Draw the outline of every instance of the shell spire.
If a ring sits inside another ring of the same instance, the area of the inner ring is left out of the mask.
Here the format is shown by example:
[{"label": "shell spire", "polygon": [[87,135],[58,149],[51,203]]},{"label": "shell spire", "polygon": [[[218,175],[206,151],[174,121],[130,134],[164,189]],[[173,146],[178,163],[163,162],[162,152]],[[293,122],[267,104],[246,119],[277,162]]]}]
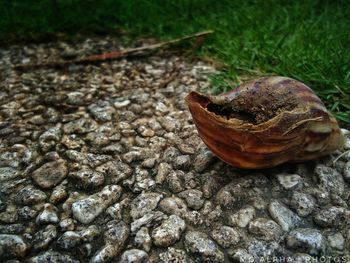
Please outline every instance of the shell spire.
[{"label": "shell spire", "polygon": [[244,83],[238,88],[218,96],[212,96],[196,92],[192,92],[185,98],[200,136],[204,142],[219,158],[235,167],[253,169],[272,167],[290,161],[303,161],[313,159],[331,153],[344,145],[344,138],[336,120],[327,110],[325,106],[313,91],[303,83],[290,78],[276,76],[272,77],[266,77]]}]

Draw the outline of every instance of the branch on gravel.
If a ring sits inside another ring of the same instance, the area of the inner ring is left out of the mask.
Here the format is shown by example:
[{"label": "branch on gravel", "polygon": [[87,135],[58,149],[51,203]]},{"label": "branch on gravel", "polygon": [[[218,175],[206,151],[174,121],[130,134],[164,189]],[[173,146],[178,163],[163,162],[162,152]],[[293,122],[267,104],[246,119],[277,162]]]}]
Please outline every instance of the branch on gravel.
[{"label": "branch on gravel", "polygon": [[148,52],[155,50],[193,38],[196,38],[195,46],[193,47],[198,48],[198,43],[202,43],[204,37],[214,32],[215,31],[209,30],[205,31],[175,39],[154,44],[140,47],[132,48],[110,52],[101,54],[88,56],[80,59],[69,60],[65,61],[54,61],[42,63],[34,64],[23,64],[15,65],[13,68],[17,70],[25,70],[39,68],[53,67],[57,67],[62,68],[68,65],[75,64],[86,64],[100,62],[128,57],[133,56],[138,56],[143,55]]}]

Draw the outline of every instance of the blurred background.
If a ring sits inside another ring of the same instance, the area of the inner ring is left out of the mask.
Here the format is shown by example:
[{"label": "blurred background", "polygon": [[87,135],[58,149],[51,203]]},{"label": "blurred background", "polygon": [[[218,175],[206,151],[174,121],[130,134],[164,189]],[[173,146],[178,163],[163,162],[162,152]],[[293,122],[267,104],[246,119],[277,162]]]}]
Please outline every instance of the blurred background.
[{"label": "blurred background", "polygon": [[216,65],[220,72],[210,77],[212,81],[211,91],[216,94],[240,83],[242,75],[282,75],[292,77],[302,81],[313,88],[339,120],[350,124],[350,1],[302,0],[291,1],[224,0],[89,0],[0,0],[0,45],[7,45],[33,42],[52,41],[58,38],[72,41],[89,36],[102,35],[115,35],[127,43],[144,38],[154,38],[158,41],[181,37],[205,30],[215,30],[197,52],[197,56]]}]

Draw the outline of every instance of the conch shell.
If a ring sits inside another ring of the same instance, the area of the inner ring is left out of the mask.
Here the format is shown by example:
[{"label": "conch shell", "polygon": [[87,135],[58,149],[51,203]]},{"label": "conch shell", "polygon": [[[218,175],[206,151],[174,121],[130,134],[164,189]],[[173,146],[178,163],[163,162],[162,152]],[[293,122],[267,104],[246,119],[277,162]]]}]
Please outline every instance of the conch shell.
[{"label": "conch shell", "polygon": [[235,167],[253,169],[272,167],[290,161],[303,161],[313,159],[330,153],[343,146],[345,140],[336,120],[327,110],[325,106],[312,90],[304,84],[291,78],[275,76],[266,77],[244,83],[238,88],[218,96],[212,96],[196,92],[192,92],[185,98],[198,131],[199,135],[212,152],[225,162]]}]

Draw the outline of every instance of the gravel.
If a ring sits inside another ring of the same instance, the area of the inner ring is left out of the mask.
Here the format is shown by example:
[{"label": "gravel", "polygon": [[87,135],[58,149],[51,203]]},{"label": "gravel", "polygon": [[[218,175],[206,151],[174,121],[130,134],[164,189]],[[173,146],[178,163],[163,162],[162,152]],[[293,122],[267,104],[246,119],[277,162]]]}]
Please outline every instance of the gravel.
[{"label": "gravel", "polygon": [[164,220],[160,226],[155,228],[152,232],[152,234],[153,244],[160,247],[167,247],[173,244],[181,238],[181,234],[182,234],[186,227],[185,221],[183,219],[176,215],[172,215],[170,216]]},{"label": "gravel", "polygon": [[[164,52],[150,56],[103,62],[99,64],[71,65],[64,68],[39,68],[26,71],[15,71],[12,66],[19,63],[60,60],[72,56],[86,56],[122,48],[117,38],[106,37],[89,39],[73,43],[58,42],[15,45],[0,48],[0,262],[72,262],[187,262],[278,262],[315,262],[329,256],[334,262],[350,262],[350,209],[350,154],[345,154],[333,165],[333,161],[342,151],[313,161],[281,165],[275,168],[256,171],[245,171],[233,168],[216,158],[200,139],[183,98],[192,90],[201,90],[209,85],[208,75],[215,73],[215,68],[200,61],[190,62],[179,56]],[[350,143],[350,131],[343,130],[347,137],[346,142]],[[164,85],[164,79],[174,80]]]}]

